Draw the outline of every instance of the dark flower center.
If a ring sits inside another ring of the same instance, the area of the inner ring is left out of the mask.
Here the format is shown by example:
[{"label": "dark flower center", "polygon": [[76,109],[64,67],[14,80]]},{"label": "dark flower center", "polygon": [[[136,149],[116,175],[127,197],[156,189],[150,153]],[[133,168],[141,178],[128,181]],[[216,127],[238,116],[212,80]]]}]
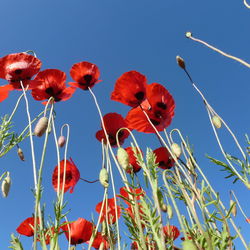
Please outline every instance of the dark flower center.
[{"label": "dark flower center", "polygon": [[24,71],[21,69],[16,69],[14,72],[15,74],[19,75]]},{"label": "dark flower center", "polygon": [[156,126],[160,124],[160,122],[153,119],[150,119],[150,121],[154,124],[152,125]]},{"label": "dark flower center", "polygon": [[165,103],[161,102],[157,102],[156,106],[157,104],[157,107],[161,108],[165,110],[167,109],[167,105]]},{"label": "dark flower center", "polygon": [[141,92],[137,92],[135,95],[136,99],[141,101],[142,100],[144,99],[144,92],[140,91]]},{"label": "dark flower center", "polygon": [[92,75],[88,74],[85,74],[87,75],[83,75],[85,76],[83,77],[87,84],[89,84],[90,83],[92,79]]},{"label": "dark flower center", "polygon": [[165,166],[165,162],[164,161],[160,161],[159,164],[159,166],[163,166],[161,167]]},{"label": "dark flower center", "polygon": [[61,93],[63,91],[60,90],[55,93],[54,89],[51,87],[47,87],[49,88],[46,88],[45,92],[50,96],[55,98],[53,99],[57,102],[61,100],[62,99],[58,97]]}]

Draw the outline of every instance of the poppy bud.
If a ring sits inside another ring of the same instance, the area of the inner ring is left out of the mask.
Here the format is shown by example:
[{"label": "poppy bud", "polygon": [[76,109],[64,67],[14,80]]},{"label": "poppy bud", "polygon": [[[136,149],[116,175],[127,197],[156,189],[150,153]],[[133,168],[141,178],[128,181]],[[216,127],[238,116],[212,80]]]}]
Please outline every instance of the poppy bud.
[{"label": "poppy bud", "polygon": [[222,124],[221,125],[221,121],[219,117],[215,115],[215,116],[212,117],[212,122],[214,126],[218,129],[221,128]]},{"label": "poppy bud", "polygon": [[117,151],[117,157],[118,161],[122,168],[126,171],[129,167],[129,156],[126,150],[121,147],[119,147]]},{"label": "poppy bud", "polygon": [[187,37],[185,38],[189,38],[193,35],[192,34],[191,32],[186,32],[185,36]]},{"label": "poppy bud", "polygon": [[9,174],[9,172],[7,172],[7,175],[2,182],[1,188],[3,197],[6,198],[8,195],[10,188],[11,184],[11,180]]},{"label": "poppy bud", "polygon": [[232,200],[230,200],[230,209],[232,206],[232,210],[231,211],[234,217],[237,215],[237,210],[236,203]]},{"label": "poppy bud", "polygon": [[184,58],[179,57],[181,56],[176,56],[176,60],[178,65],[183,69],[185,69],[185,63],[183,59]]},{"label": "poppy bud", "polygon": [[169,220],[170,219],[172,219],[173,215],[173,211],[171,206],[169,205],[167,205],[167,211]]},{"label": "poppy bud", "polygon": [[17,153],[20,159],[20,160],[24,161],[25,160],[23,152],[21,148],[18,148]]},{"label": "poppy bud", "polygon": [[182,243],[183,249],[184,250],[197,250],[197,248],[195,244],[191,241],[190,240],[186,240]]},{"label": "poppy bud", "polygon": [[109,178],[108,173],[106,169],[107,168],[102,168],[99,174],[99,180],[103,187],[106,188],[109,186]]},{"label": "poppy bud", "polygon": [[39,137],[41,137],[43,135],[46,130],[48,126],[48,119],[47,117],[44,117],[40,118],[36,125],[34,130],[34,134]]},{"label": "poppy bud", "polygon": [[171,149],[174,155],[178,158],[179,158],[182,152],[181,148],[180,147],[177,143],[173,143],[171,146]]},{"label": "poppy bud", "polygon": [[63,136],[61,136],[59,137],[57,142],[59,147],[63,147],[65,145],[66,141],[65,137]]}]

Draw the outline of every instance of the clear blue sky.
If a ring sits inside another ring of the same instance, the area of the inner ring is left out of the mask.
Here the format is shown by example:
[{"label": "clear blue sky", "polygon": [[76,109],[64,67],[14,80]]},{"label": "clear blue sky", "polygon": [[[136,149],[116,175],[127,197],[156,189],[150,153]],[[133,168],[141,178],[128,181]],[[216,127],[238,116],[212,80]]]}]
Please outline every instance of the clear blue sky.
[{"label": "clear blue sky", "polygon": [[[229,124],[238,137],[241,143],[245,143],[244,134],[249,132],[249,82],[250,72],[247,68],[185,38],[185,31],[192,31],[194,35],[203,39],[230,53],[250,61],[249,45],[250,41],[249,30],[250,10],[246,9],[241,1],[212,0],[207,2],[194,0],[161,0],[157,1],[141,0],[97,0],[51,1],[47,0],[39,1],[24,0],[24,1],[1,1],[0,28],[1,32],[0,47],[0,57],[10,53],[34,50],[43,64],[41,69],[56,68],[66,72],[70,82],[69,70],[74,63],[82,61],[89,61],[98,65],[101,72],[101,81],[93,89],[96,94],[104,114],[110,112],[117,112],[125,116],[130,108],[109,99],[117,78],[123,73],[130,70],[136,70],[147,76],[149,83],[156,82],[163,84],[172,94],[176,102],[176,113],[170,128],[178,127],[194,146],[197,158],[209,179],[222,194],[222,200],[228,201],[229,189],[233,188],[247,211],[249,205],[245,198],[246,190],[241,184],[231,185],[231,180],[223,180],[224,174],[219,171],[219,167],[213,165],[205,158],[206,154],[222,159],[214,139],[202,101],[192,88],[184,74],[177,66],[175,60],[176,55],[181,55],[185,60],[194,80],[204,92],[208,100]],[[88,92],[78,90],[69,101],[56,104],[56,120],[58,129],[65,123],[70,124],[71,132],[68,156],[72,157],[79,169],[82,177],[90,180],[97,178],[101,167],[101,145],[95,138],[96,131],[100,129],[100,121],[93,101]],[[13,184],[8,199],[0,199],[1,214],[0,212],[0,249],[7,249],[11,235],[22,220],[30,216],[33,211],[34,200],[31,191],[33,185],[32,164],[28,140],[20,144],[25,154],[26,162],[19,161],[15,149],[0,159],[1,172],[10,171]],[[98,184],[89,184],[79,181],[73,194],[66,194],[70,209],[69,220],[76,220],[79,216],[91,220],[91,212],[97,218],[94,207],[102,198],[102,187]],[[52,202],[56,197],[51,184],[52,172],[57,163],[52,136],[49,141],[50,145],[45,163],[44,180],[44,202],[46,202],[46,215],[53,215]],[[159,147],[157,139],[153,135],[135,134],[142,149]],[[14,119],[15,130],[19,133],[27,123],[24,101]],[[1,116],[10,113],[20,92],[13,92],[7,100],[0,104]],[[43,105],[29,97],[32,117],[43,109]],[[238,155],[231,139],[224,138],[227,152]],[[248,233],[248,228],[243,218],[239,215],[238,224]],[[42,140],[35,138],[37,157],[41,151]],[[22,237],[25,248],[29,250],[31,239]],[[120,187],[118,174],[116,172],[117,188]],[[0,85],[5,84],[5,80],[0,80]],[[124,146],[129,146],[129,139]]]}]

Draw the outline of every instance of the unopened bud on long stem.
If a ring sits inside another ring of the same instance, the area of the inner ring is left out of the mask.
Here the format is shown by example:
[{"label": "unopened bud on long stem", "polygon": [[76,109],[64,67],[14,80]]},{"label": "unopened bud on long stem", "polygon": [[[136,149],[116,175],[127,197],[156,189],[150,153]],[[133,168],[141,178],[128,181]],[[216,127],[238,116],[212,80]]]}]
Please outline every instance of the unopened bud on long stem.
[{"label": "unopened bud on long stem", "polygon": [[122,168],[126,171],[129,167],[129,157],[127,151],[121,147],[119,147],[117,151],[117,157],[118,161]]},{"label": "unopened bud on long stem", "polygon": [[61,135],[58,139],[58,145],[59,147],[63,147],[65,145],[66,141],[65,137]]},{"label": "unopened bud on long stem", "polygon": [[47,117],[44,117],[40,118],[36,125],[34,130],[34,134],[39,137],[41,137],[43,135],[46,130],[48,126],[48,119]]},{"label": "unopened bud on long stem", "polygon": [[174,155],[178,158],[179,158],[182,153],[181,147],[176,143],[174,143],[171,145],[171,149]]},{"label": "unopened bud on long stem", "polygon": [[17,153],[20,159],[20,160],[24,161],[25,160],[23,152],[21,148],[18,148]]},{"label": "unopened bud on long stem", "polygon": [[7,172],[7,175],[4,179],[1,186],[1,189],[3,197],[6,198],[8,195],[10,188],[11,184],[11,180],[9,174],[9,172]]},{"label": "unopened bud on long stem", "polygon": [[185,63],[183,59],[184,58],[179,57],[181,56],[176,56],[176,60],[178,65],[183,69],[185,69]]},{"label": "unopened bud on long stem", "polygon": [[104,188],[107,188],[109,185],[109,178],[108,173],[106,169],[107,168],[102,168],[99,174],[99,180],[101,184]]}]

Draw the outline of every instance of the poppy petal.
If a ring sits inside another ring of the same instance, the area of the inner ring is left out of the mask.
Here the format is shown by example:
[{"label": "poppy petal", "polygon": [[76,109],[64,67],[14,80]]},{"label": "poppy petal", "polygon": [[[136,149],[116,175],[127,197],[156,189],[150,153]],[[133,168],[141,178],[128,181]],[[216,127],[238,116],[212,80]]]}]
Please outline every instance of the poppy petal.
[{"label": "poppy petal", "polygon": [[114,90],[111,95],[111,100],[117,101],[130,106],[135,107],[137,106],[145,99],[146,95],[146,90],[147,80],[145,76],[140,73],[136,71],[130,71],[125,73],[116,81]]}]

